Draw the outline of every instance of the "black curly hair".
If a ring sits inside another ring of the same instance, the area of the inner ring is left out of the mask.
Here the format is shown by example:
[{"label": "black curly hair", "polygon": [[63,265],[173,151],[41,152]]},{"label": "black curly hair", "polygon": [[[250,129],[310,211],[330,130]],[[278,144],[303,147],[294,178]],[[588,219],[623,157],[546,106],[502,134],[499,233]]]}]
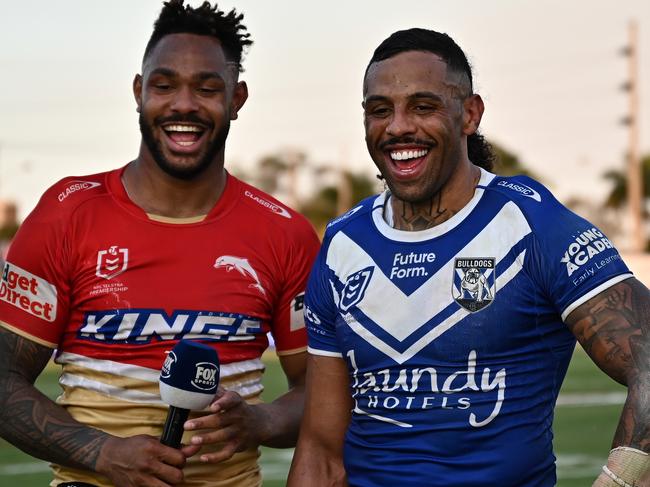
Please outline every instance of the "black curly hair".
[{"label": "black curly hair", "polygon": [[194,8],[188,5],[184,5],[184,0],[168,0],[164,5],[154,25],[154,29],[145,49],[143,61],[156,45],[164,36],[172,34],[183,33],[211,36],[219,40],[227,60],[236,64],[240,73],[242,70],[242,57],[245,49],[253,43],[245,25],[241,23],[244,16],[233,9],[227,13],[218,9],[217,3],[213,6],[207,1],[203,2],[201,6]]},{"label": "black curly hair", "polygon": [[[463,51],[448,34],[420,28],[412,28],[395,32],[383,41],[375,50],[364,75],[364,83],[369,69],[372,64],[392,57],[403,52],[412,51],[424,51],[436,54],[443,60],[452,71],[463,74],[467,81],[467,91],[463,96],[469,96],[473,91],[473,81],[471,67]],[[467,142],[469,159],[476,165],[489,171],[493,168],[496,157],[490,144],[478,131],[468,136]]]}]

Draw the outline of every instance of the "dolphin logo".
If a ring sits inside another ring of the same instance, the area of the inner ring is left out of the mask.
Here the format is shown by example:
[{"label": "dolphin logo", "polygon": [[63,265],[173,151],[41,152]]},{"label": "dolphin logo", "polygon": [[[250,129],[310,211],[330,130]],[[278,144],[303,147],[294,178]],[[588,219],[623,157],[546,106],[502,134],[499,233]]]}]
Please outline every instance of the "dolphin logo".
[{"label": "dolphin logo", "polygon": [[255,283],[249,285],[249,288],[257,289],[262,295],[267,295],[256,272],[246,258],[228,255],[224,255],[217,258],[214,265],[214,268],[224,268],[229,272],[233,270],[237,270],[241,274],[255,281]]}]

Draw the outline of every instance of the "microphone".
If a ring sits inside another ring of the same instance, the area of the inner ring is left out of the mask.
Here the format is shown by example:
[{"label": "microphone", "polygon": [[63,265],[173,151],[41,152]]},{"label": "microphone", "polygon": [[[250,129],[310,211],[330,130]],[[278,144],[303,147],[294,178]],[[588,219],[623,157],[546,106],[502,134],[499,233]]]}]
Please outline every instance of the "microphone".
[{"label": "microphone", "polygon": [[169,353],[162,367],[159,380],[160,394],[163,402],[170,405],[160,442],[163,444],[178,449],[180,446],[183,433],[183,424],[187,419],[190,410],[201,410],[207,407],[214,398],[219,382],[219,358],[216,350],[204,344],[187,340],[180,340]]}]

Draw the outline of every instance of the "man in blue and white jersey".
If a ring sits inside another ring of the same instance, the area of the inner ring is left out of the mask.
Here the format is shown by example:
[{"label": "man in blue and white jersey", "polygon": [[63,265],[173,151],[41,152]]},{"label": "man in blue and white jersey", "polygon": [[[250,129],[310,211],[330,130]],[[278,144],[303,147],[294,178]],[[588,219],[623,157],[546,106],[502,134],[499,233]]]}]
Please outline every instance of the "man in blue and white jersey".
[{"label": "man in blue and white jersey", "polygon": [[389,189],[366,200],[330,224],[308,285],[305,312],[308,324],[310,361],[305,415],[288,485],[429,486],[550,487],[556,483],[552,438],[553,409],[577,339],[600,368],[628,387],[628,395],[608,462],[594,486],[644,485],[650,447],[650,292],[630,272],[611,242],[598,228],[562,206],[544,186],[527,177],[500,178],[491,173],[492,161],[489,148],[477,131],[484,109],[482,98],[473,92],[471,71],[464,53],[448,35],[422,29],[395,32],[377,48],[365,73],[363,106],[367,146]]}]

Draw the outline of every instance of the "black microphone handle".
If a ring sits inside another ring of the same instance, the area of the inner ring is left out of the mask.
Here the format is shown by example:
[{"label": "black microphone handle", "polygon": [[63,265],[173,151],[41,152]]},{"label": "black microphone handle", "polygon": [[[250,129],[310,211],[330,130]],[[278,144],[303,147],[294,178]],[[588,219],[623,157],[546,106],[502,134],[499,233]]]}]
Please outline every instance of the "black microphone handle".
[{"label": "black microphone handle", "polygon": [[189,413],[189,409],[180,408],[170,405],[160,442],[164,445],[169,446],[176,449],[180,448],[182,436],[184,431],[183,424],[187,420]]}]

